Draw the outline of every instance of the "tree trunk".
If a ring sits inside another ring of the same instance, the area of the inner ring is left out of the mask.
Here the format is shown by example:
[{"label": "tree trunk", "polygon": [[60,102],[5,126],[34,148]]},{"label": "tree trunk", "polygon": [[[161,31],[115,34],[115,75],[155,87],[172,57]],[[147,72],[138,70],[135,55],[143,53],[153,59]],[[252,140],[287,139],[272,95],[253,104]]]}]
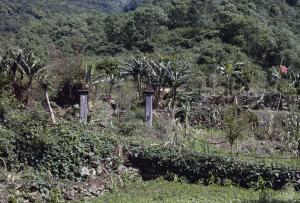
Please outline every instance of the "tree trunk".
[{"label": "tree trunk", "polygon": [[187,113],[186,111],[185,120],[185,137],[187,137],[188,127],[189,129],[189,123]]},{"label": "tree trunk", "polygon": [[141,79],[139,74],[137,77],[137,87],[138,95],[138,99],[141,99]]},{"label": "tree trunk", "polygon": [[114,85],[114,81],[112,80],[110,80],[109,85],[109,93],[107,94],[111,95],[112,93],[113,87]]},{"label": "tree trunk", "polygon": [[172,95],[172,116],[175,121],[175,109],[176,103],[177,89],[178,88],[174,87]]},{"label": "tree trunk", "polygon": [[47,104],[51,117],[52,123],[55,124],[56,122],[53,110],[50,103],[49,96],[47,91],[45,91],[45,93]]},{"label": "tree trunk", "polygon": [[95,88],[93,100],[94,105],[99,99],[101,94],[100,86],[101,85],[97,84],[96,83]]},{"label": "tree trunk", "polygon": [[31,95],[31,91],[33,78],[30,78],[28,84],[26,86],[26,91],[25,89],[26,93],[25,99],[24,103],[26,104],[27,107],[29,104]]},{"label": "tree trunk", "polygon": [[238,150],[238,138],[236,141],[236,156],[237,158],[239,153]]},{"label": "tree trunk", "polygon": [[159,109],[159,105],[161,98],[160,100],[161,96],[161,87],[159,86],[155,92],[155,97],[154,108],[155,108]]},{"label": "tree trunk", "polygon": [[277,107],[277,112],[279,110],[282,98],[282,93],[280,91],[279,99]]},{"label": "tree trunk", "polygon": [[232,81],[230,79],[229,84],[229,93],[231,97],[233,93]]}]

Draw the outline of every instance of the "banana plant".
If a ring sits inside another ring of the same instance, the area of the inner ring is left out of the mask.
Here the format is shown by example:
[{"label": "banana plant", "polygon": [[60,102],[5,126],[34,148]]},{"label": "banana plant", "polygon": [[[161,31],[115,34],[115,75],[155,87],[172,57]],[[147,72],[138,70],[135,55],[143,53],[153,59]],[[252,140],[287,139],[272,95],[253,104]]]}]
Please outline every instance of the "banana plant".
[{"label": "banana plant", "polygon": [[171,104],[173,111],[176,105],[176,100],[178,88],[183,85],[187,83],[186,82],[190,80],[191,76],[191,69],[189,65],[185,63],[181,62],[170,62],[166,68],[167,75],[167,79],[166,80],[168,85],[172,90],[172,104]]},{"label": "banana plant", "polygon": [[137,58],[133,57],[132,57],[127,61],[126,61],[124,65],[120,68],[122,69],[121,74],[124,77],[128,77],[128,76],[132,77],[136,84],[136,86],[139,98],[141,98],[142,92],[142,87],[145,80],[145,78],[147,75],[147,66],[148,66],[146,57]]},{"label": "banana plant", "polygon": [[234,83],[239,84],[240,84],[246,89],[248,89],[248,83],[242,76],[242,69],[245,65],[245,63],[241,62],[237,62],[239,63],[232,64],[228,64],[224,67],[218,67],[218,69],[226,79],[226,87],[229,92],[230,95],[234,94],[233,93],[233,89]]},{"label": "banana plant", "polygon": [[101,80],[102,76],[100,75],[96,75],[95,72],[95,67],[92,65],[88,65],[85,67],[84,82],[84,86],[85,86],[84,88],[88,89],[93,86],[101,82]]},{"label": "banana plant", "polygon": [[33,81],[42,70],[46,68],[45,64],[38,58],[34,54],[34,53],[28,50],[23,50],[21,49],[16,51],[10,50],[6,53],[1,62],[1,71],[7,71],[12,74],[13,78],[13,84],[16,97],[18,99],[28,105],[29,98],[31,93],[32,83]]},{"label": "banana plant", "polygon": [[161,95],[164,91],[166,87],[167,83],[167,70],[171,63],[170,61],[165,62],[163,61],[155,61],[151,60],[147,65],[148,65],[148,76],[147,76],[149,87],[150,85],[155,92],[155,102],[154,104],[157,108],[159,105],[159,103],[161,99]]}]

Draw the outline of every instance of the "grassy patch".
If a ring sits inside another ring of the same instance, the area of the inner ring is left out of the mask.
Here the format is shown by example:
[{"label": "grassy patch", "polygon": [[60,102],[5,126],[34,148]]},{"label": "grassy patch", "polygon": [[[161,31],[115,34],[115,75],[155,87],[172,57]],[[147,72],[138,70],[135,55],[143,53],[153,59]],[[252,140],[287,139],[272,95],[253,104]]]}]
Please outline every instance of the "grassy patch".
[{"label": "grassy patch", "polygon": [[285,158],[289,156],[283,154],[275,153],[271,155],[259,156],[254,151],[248,154],[240,153],[239,152],[238,157],[236,157],[236,153],[233,153],[233,154],[229,151],[221,148],[221,147],[211,144],[204,139],[205,138],[199,137],[201,138],[193,139],[185,143],[186,148],[187,148],[196,152],[202,153],[206,153],[212,155],[222,155],[227,157],[238,158],[238,159],[252,163],[257,163],[264,164],[270,166],[274,165],[274,164],[287,167],[291,167],[299,169],[300,163],[300,158]]},{"label": "grassy patch", "polygon": [[130,185],[125,189],[106,194],[100,198],[90,202],[91,203],[148,203],[157,202],[172,203],[176,202],[185,203],[194,203],[198,202],[209,203],[228,203],[226,202],[238,203],[273,202],[275,203],[300,202],[300,194],[292,190],[278,191],[267,191],[264,193],[250,189],[250,190],[243,189],[230,186],[224,187],[213,185],[206,187],[202,185],[190,184],[175,182],[171,182],[159,180],[153,180],[155,181],[143,182]]}]

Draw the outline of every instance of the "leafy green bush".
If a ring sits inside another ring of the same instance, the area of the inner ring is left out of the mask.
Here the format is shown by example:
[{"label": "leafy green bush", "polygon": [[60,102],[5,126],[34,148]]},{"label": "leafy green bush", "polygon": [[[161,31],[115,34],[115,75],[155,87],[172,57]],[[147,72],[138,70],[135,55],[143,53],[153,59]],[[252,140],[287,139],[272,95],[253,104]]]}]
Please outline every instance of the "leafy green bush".
[{"label": "leafy green bush", "polygon": [[175,149],[156,147],[148,148],[138,147],[134,147],[128,150],[128,157],[130,162],[134,167],[138,167],[144,175],[144,178],[163,176],[172,173],[184,178],[193,183],[200,181],[202,181],[206,184],[212,181],[211,177],[214,176],[213,180],[217,183],[224,184],[227,180],[231,180],[235,184],[246,188],[255,187],[260,179],[262,179],[270,184],[266,185],[275,189],[280,189],[288,183],[292,183],[296,180],[297,172],[291,168],[286,168],[274,165],[272,166],[268,166],[261,164],[248,163],[236,160],[236,159],[213,155],[209,155],[186,151],[179,151]]},{"label": "leafy green bush", "polygon": [[0,160],[0,166],[8,167],[7,164],[11,165],[16,159],[17,158],[15,153],[13,152],[13,148],[11,148],[14,142],[14,133],[11,131],[4,128],[0,125],[0,157],[7,157],[4,159]]},{"label": "leafy green bush", "polygon": [[144,116],[145,112],[143,111],[146,111],[142,108],[132,108],[134,109],[130,109],[130,111],[129,111],[124,115],[124,119],[123,119],[126,123],[126,121],[130,121],[136,119],[140,120],[144,120]]},{"label": "leafy green bush", "polygon": [[120,133],[125,136],[129,136],[140,135],[147,131],[147,127],[144,123],[143,120],[137,119],[127,122],[125,122],[121,124]]},{"label": "leafy green bush", "polygon": [[236,153],[238,153],[238,139],[242,138],[243,135],[246,129],[247,125],[245,116],[238,111],[242,111],[241,110],[238,106],[239,105],[234,105],[232,106],[227,108],[224,113],[224,127],[226,138],[229,142],[231,147],[231,150],[233,150],[232,148],[234,144],[235,142],[236,144]]},{"label": "leafy green bush", "polygon": [[1,139],[0,150],[0,154],[9,169],[22,169],[26,167],[33,167],[40,170],[49,170],[54,177],[73,179],[79,177],[81,167],[86,166],[96,167],[100,162],[105,164],[107,158],[114,160],[114,152],[116,141],[113,139],[104,136],[95,129],[90,129],[90,126],[80,126],[73,123],[63,123],[52,127],[47,125],[47,122],[26,118],[22,120],[21,119],[8,122],[5,126],[0,128],[0,135]]}]

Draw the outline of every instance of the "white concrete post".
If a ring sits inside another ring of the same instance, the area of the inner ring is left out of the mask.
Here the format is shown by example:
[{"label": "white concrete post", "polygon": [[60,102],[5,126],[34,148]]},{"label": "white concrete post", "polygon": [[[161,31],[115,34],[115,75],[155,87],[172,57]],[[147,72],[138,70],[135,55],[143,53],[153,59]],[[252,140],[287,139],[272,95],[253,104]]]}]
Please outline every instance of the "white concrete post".
[{"label": "white concrete post", "polygon": [[88,119],[88,92],[89,94],[88,90],[79,90],[80,98],[80,123],[82,123],[86,124]]},{"label": "white concrete post", "polygon": [[145,91],[146,102],[145,105],[145,120],[146,124],[150,127],[152,126],[153,114],[153,97],[154,91],[150,90],[149,90]]}]

